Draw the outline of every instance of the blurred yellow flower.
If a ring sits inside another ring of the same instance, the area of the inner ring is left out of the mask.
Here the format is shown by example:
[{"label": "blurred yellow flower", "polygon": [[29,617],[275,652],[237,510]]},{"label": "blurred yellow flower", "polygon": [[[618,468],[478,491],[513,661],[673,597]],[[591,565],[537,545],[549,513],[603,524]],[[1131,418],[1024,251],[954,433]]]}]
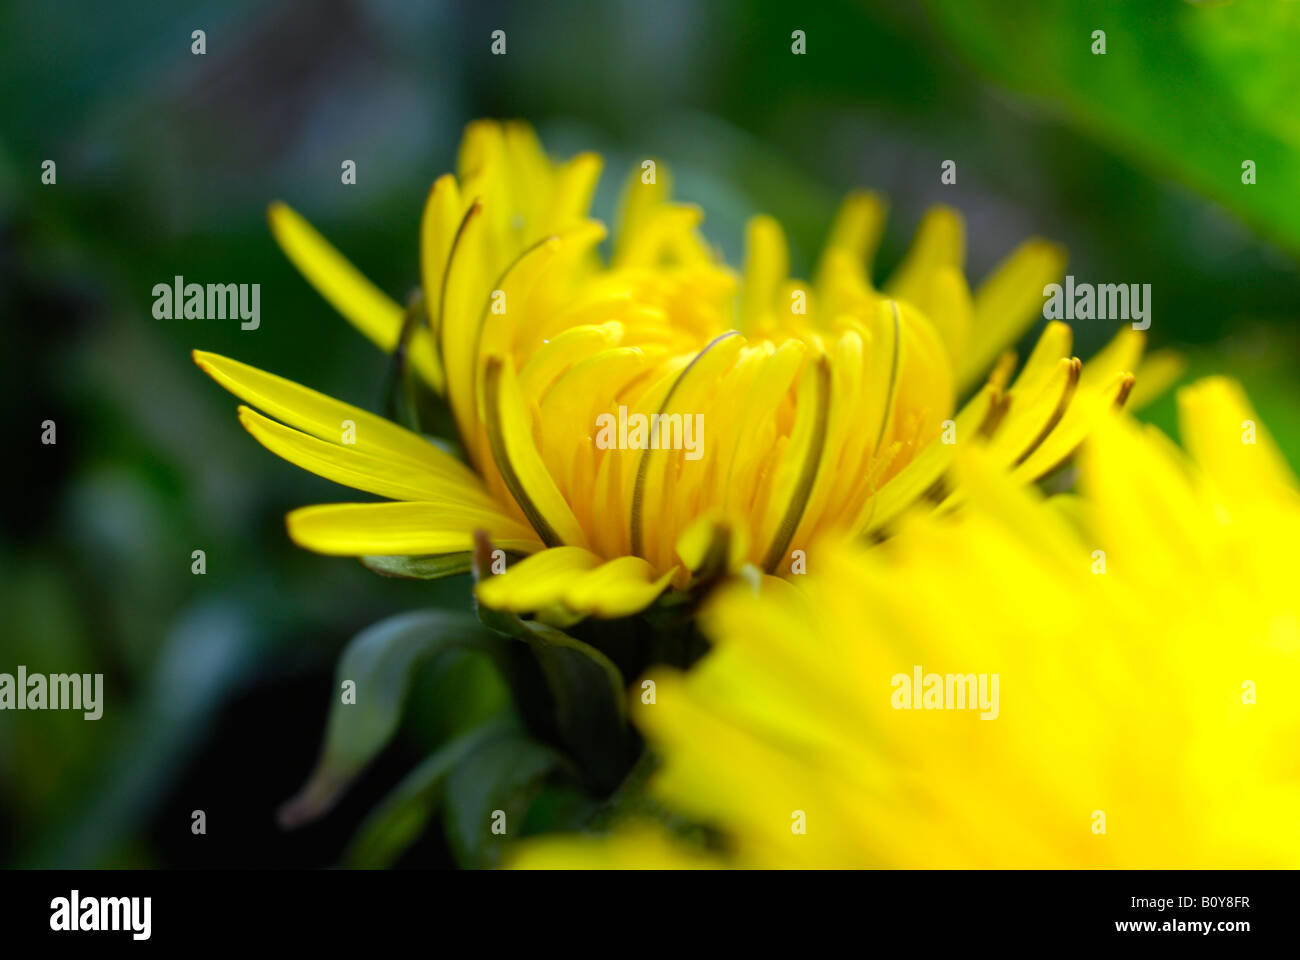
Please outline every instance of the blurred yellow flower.
[{"label": "blurred yellow flower", "polygon": [[[716,595],[704,618],[717,647],[691,673],[655,672],[656,703],[633,702],[633,715],[664,762],[651,789],[659,801],[722,831],[730,864],[749,866],[1245,868],[1300,866],[1300,769],[1295,758],[1300,712],[1293,690],[1300,675],[1300,595],[1295,582],[1295,544],[1300,541],[1300,488],[1235,384],[1216,377],[1183,390],[1178,398],[1186,455],[1159,433],[1122,417],[1106,418],[1084,448],[1083,497],[1044,498],[1011,482],[986,456],[963,457],[967,507],[948,518],[913,517],[904,534],[873,550],[828,547],[810,558],[808,576],[758,597],[735,587]],[[918,664],[939,674],[1000,676],[1000,711],[984,720],[980,709],[899,709],[895,677],[910,677]],[[664,866],[663,841],[641,830],[604,839],[548,839],[522,849],[518,866],[633,865],[646,849]],[[699,863],[700,851],[684,847],[683,866]]]},{"label": "blurred yellow flower", "polygon": [[[1127,329],[1085,369],[1071,354],[1070,328],[1051,322],[1014,382],[1015,357],[1001,352],[1041,313],[1042,288],[1063,272],[1064,253],[1046,241],[1027,240],[972,294],[963,275],[964,227],[957,213],[940,207],[927,214],[908,254],[880,292],[868,272],[885,216],[882,203],[870,193],[849,196],[833,227],[813,283],[790,279],[785,237],[773,219],[758,216],[749,226],[744,276],[738,279],[699,238],[700,210],[670,200],[667,170],[643,167],[627,183],[609,264],[596,255],[605,228],[586,216],[601,164],[592,153],[554,164],[526,125],[477,122],[465,132],[457,176],[438,178],[425,205],[420,238],[421,293],[408,312],[372,285],[296,213],[279,203],[270,209],[271,229],[290,258],[330,303],[382,349],[393,351],[407,329],[409,362],[450,405],[467,464],[404,428],[234,360],[196,351],[198,365],[251,406],[239,408],[241,422],[269,450],[319,475],[396,502],[319,505],[291,512],[288,532],[299,545],[326,554],[369,557],[453,555],[445,570],[464,569],[475,530],[484,530],[497,548],[529,557],[479,585],[479,600],[492,607],[564,618],[634,614],[665,590],[741,569],[789,575],[810,546],[827,533],[883,531],[917,500],[953,497],[947,476],[957,442],[975,441],[1019,482],[1029,482],[1060,466],[1103,412],[1126,401],[1142,349],[1142,335]],[[988,381],[959,412],[954,402],[993,365]]]}]

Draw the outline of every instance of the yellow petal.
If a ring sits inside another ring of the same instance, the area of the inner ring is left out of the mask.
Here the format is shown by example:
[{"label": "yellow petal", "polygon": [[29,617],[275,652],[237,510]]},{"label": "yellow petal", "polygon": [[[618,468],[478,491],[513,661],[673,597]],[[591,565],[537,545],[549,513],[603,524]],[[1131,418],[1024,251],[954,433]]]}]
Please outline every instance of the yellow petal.
[{"label": "yellow petal", "polygon": [[934,441],[927,445],[917,457],[886,483],[880,491],[876,493],[863,521],[859,532],[865,534],[887,526],[905,510],[917,502],[938,483],[955,459],[956,445]]},{"label": "yellow petal", "polygon": [[1281,491],[1295,490],[1296,479],[1281,452],[1260,422],[1239,384],[1225,377],[1208,377],[1178,391],[1179,428],[1184,444],[1212,482],[1223,492],[1237,498],[1277,496]]},{"label": "yellow petal", "polygon": [[1116,374],[1133,373],[1137,370],[1144,350],[1146,338],[1144,333],[1127,326],[1119,331],[1108,344],[1090,358],[1084,368],[1079,385],[1081,393],[1110,384]]},{"label": "yellow petal", "polygon": [[[1183,585],[1168,573],[1182,563],[1193,569],[1212,562],[1216,541],[1203,530],[1205,511],[1197,501],[1190,486],[1185,454],[1165,437],[1143,433],[1126,418],[1110,417],[1099,422],[1081,456],[1081,490],[1090,498],[1106,507],[1095,512],[1097,547],[1106,550],[1108,568],[1123,564],[1124,577],[1134,583],[1161,581],[1169,591]],[[1161,602],[1174,603],[1173,597]]]},{"label": "yellow petal", "polygon": [[626,237],[618,266],[656,267],[668,253],[683,247],[682,238],[692,236],[703,218],[703,211],[693,205],[679,204],[664,204],[654,208],[646,213],[644,225],[639,231]]},{"label": "yellow petal", "polygon": [[902,367],[903,336],[901,315],[897,303],[892,300],[880,301],[870,325],[871,342],[868,373],[866,380],[869,391],[862,419],[862,429],[870,440],[873,453],[878,453],[892,419],[898,393],[900,371]]},{"label": "yellow petal", "polygon": [[616,224],[613,262],[615,266],[624,266],[628,261],[628,249],[635,239],[645,231],[656,210],[667,203],[671,195],[671,174],[665,163],[655,160],[656,177],[649,183],[642,181],[643,171],[639,165],[632,170],[624,184]]},{"label": "yellow petal", "polygon": [[378,456],[362,452],[354,446],[327,442],[278,423],[245,406],[239,406],[240,422],[256,440],[273,453],[314,474],[355,489],[398,500],[430,500],[494,510],[498,507],[476,479],[444,474],[412,464],[404,459]]},{"label": "yellow petal", "polygon": [[457,182],[452,175],[446,174],[436,180],[427,196],[420,223],[420,262],[421,280],[430,324],[436,333],[441,322],[439,312],[442,302],[442,293],[454,241],[465,213]]},{"label": "yellow petal", "polygon": [[982,517],[992,518],[1003,525],[1013,536],[1021,536],[1025,530],[1033,530],[1032,544],[1038,553],[1060,564],[1062,570],[1069,571],[1082,567],[1087,555],[1080,545],[1069,523],[1063,516],[1041,509],[1043,499],[1036,489],[1027,485],[1008,484],[1004,479],[1002,464],[977,447],[969,447],[962,451],[957,466],[958,481],[966,496],[979,506]]},{"label": "yellow petal", "polygon": [[530,125],[520,121],[509,121],[504,124],[506,148],[512,180],[516,185],[514,200],[518,213],[522,218],[524,236],[534,239],[542,233],[539,227],[547,203],[553,194],[556,172],[539,139]]},{"label": "yellow petal", "polygon": [[881,197],[874,193],[860,191],[849,194],[842,203],[831,229],[816,276],[818,289],[826,286],[828,269],[827,257],[833,251],[845,251],[865,279],[870,277],[870,265],[883,230],[886,211],[886,206]]},{"label": "yellow petal", "polygon": [[395,502],[391,503],[329,504],[306,507],[291,512],[285,519],[289,535],[299,546],[323,554],[341,556],[393,555],[402,556],[433,555],[473,550],[474,532],[485,530],[495,546],[511,552],[532,553],[542,546],[527,527],[497,512],[468,508],[460,505],[422,502]]},{"label": "yellow petal", "polygon": [[1032,396],[1059,370],[1059,360],[1070,357],[1073,337],[1071,327],[1059,321],[1052,321],[1047,324],[1012,386],[1009,391],[1016,395]]},{"label": "yellow petal", "polygon": [[[475,343],[467,375],[482,376],[484,357],[490,355],[517,356],[517,343],[523,322],[516,318],[528,316],[528,301],[534,289],[551,270],[561,271],[559,264],[573,261],[592,251],[605,237],[605,227],[597,221],[586,219],[560,233],[544,238],[523,251],[506,269],[497,281],[493,296],[500,290],[504,311],[498,314],[491,311],[486,303],[477,328],[474,333]],[[529,393],[529,397],[536,400],[536,394]]]},{"label": "yellow petal", "polygon": [[931,491],[941,494],[952,484],[943,482],[945,474],[953,464],[957,452],[963,445],[980,440],[980,428],[989,420],[990,410],[996,409],[1003,396],[997,383],[989,383],[970,399],[954,419],[953,432],[955,443],[944,443],[939,439],[930,442],[920,454],[882,487],[856,527],[864,535],[888,526],[909,507],[917,503]]},{"label": "yellow petal", "polygon": [[[595,470],[595,449],[593,435],[598,416],[608,412],[606,408],[627,383],[648,369],[643,352],[636,347],[618,347],[600,352],[573,365],[541,398],[539,413],[542,421],[553,426],[541,435],[541,453],[550,473],[573,500],[578,514],[589,519],[586,529],[593,529],[595,524],[609,522],[610,517],[591,517],[579,486],[592,481]],[[603,456],[616,456],[618,452],[605,452]]]},{"label": "yellow petal", "polygon": [[605,618],[612,618],[633,615],[653,603],[675,574],[675,568],[655,579],[653,568],[644,559],[629,556],[615,559],[573,579],[563,596],[563,603],[576,613],[587,614]]},{"label": "yellow petal", "polygon": [[452,243],[440,307],[439,350],[444,366],[448,400],[455,418],[462,445],[472,460],[477,452],[477,411],[474,399],[473,361],[477,348],[479,331],[484,311],[489,307],[494,277],[489,277],[484,247],[487,227],[483,204],[476,199],[465,213]]},{"label": "yellow petal", "polygon": [[306,220],[285,204],[276,201],[268,209],[268,218],[273,235],[281,248],[299,271],[333,307],[367,337],[388,353],[392,351],[399,337],[404,313],[403,308],[375,286],[315,230]]},{"label": "yellow petal", "polygon": [[764,569],[771,574],[783,559],[799,527],[824,460],[831,393],[831,373],[829,361],[825,354],[819,354],[806,371],[789,447],[790,459],[778,467],[769,512],[770,518],[777,521],[764,557]]},{"label": "yellow petal", "polygon": [[[646,557],[661,568],[666,565],[659,557],[660,552],[667,556],[676,538],[670,530],[661,529],[664,522],[671,520],[680,522],[680,518],[663,516],[661,509],[665,494],[666,478],[669,461],[682,456],[682,452],[646,449],[641,452],[634,480],[629,521],[631,549],[633,554]],[[743,338],[734,331],[728,331],[708,343],[672,381],[657,412],[662,416],[692,415],[700,409],[698,404],[707,387],[713,384],[734,364],[743,344]],[[660,523],[654,529],[652,538],[646,536],[647,514]],[[661,549],[662,535],[669,536],[668,546]]]},{"label": "yellow petal", "polygon": [[747,529],[745,525],[728,523],[720,519],[718,511],[709,511],[699,517],[686,528],[676,543],[676,552],[686,570],[696,573],[706,568],[730,571],[739,569],[748,553]]},{"label": "yellow petal", "polygon": [[568,368],[585,358],[617,344],[621,338],[622,330],[620,323],[613,322],[599,325],[585,324],[568,328],[556,336],[546,341],[530,355],[519,375],[522,390],[526,396],[541,396]]},{"label": "yellow petal", "polygon": [[770,216],[761,215],[750,219],[746,229],[746,253],[740,312],[740,323],[743,330],[751,329],[775,309],[777,290],[787,279],[789,268],[789,256],[785,236],[779,223]]},{"label": "yellow petal", "polygon": [[989,444],[990,453],[1008,466],[1020,465],[1042,444],[1063,418],[1075,394],[1082,366],[1078,358],[1061,358],[1054,361],[1050,376],[1034,391],[1023,390],[1013,394],[1010,407]]},{"label": "yellow petal", "polygon": [[921,300],[934,274],[943,269],[961,270],[964,266],[965,244],[965,227],[961,215],[951,208],[944,206],[936,206],[928,211],[919,226],[908,253],[892,275],[885,289],[890,295],[916,303]]},{"label": "yellow petal", "polygon": [[1013,475],[1019,482],[1030,483],[1054,471],[1064,462],[1096,427],[1102,418],[1123,407],[1133,384],[1133,374],[1117,373],[1112,376],[1111,383],[1102,389],[1076,395],[1061,421],[1038,447],[1015,468]]},{"label": "yellow petal", "polygon": [[955,365],[964,353],[974,321],[974,311],[972,295],[963,273],[955,267],[943,267],[934,272],[928,285],[921,293],[916,305],[932,323],[942,340],[948,357]]},{"label": "yellow petal", "polygon": [[600,558],[586,549],[570,546],[560,546],[541,551],[509,567],[504,574],[483,579],[477,585],[476,594],[480,602],[493,609],[502,609],[517,613],[533,612],[559,603],[574,580],[574,576],[596,569],[601,563]]},{"label": "yellow petal", "polygon": [[588,152],[577,155],[561,166],[557,173],[551,205],[542,225],[542,233],[556,233],[571,228],[586,218],[603,164],[602,158],[597,154]]},{"label": "yellow petal", "polygon": [[1183,374],[1186,368],[1186,358],[1174,350],[1160,350],[1147,355],[1135,372],[1135,385],[1128,402],[1131,409],[1138,410],[1146,406],[1165,393]]},{"label": "yellow petal", "polygon": [[767,460],[764,440],[801,369],[808,348],[802,341],[791,339],[776,347],[769,344],[751,352],[742,352],[733,386],[738,400],[730,429],[718,434],[713,442],[721,444],[726,469],[719,471],[718,484],[711,502],[721,502],[725,516],[743,516],[751,510],[754,491]]},{"label": "yellow petal", "polygon": [[663,870],[720,869],[723,865],[722,861],[700,849],[689,846],[656,827],[640,825],[635,827],[621,827],[613,835],[585,836],[575,834],[542,836],[525,840],[507,853],[506,868],[515,870],[554,869],[599,870]]},{"label": "yellow petal", "polygon": [[534,443],[530,413],[520,392],[515,374],[509,363],[496,357],[488,359],[484,387],[486,424],[491,452],[505,484],[543,542],[552,547],[563,545],[587,547],[587,540],[575,516],[549,473]]},{"label": "yellow petal", "polygon": [[1002,262],[977,290],[974,299],[974,320],[970,341],[964,354],[958,358],[958,388],[962,389],[980,378],[999,353],[1016,341],[1033,320],[1042,315],[1044,301],[1043,288],[1062,276],[1067,258],[1062,247],[1040,239],[1029,239]]},{"label": "yellow petal", "polygon": [[278,376],[222,356],[194,350],[193,357],[198,366],[231,393],[282,422],[320,439],[333,443],[340,442],[347,420],[355,426],[355,451],[383,458],[397,458],[425,469],[460,487],[471,487],[478,482],[472,470],[422,437],[387,420]]},{"label": "yellow petal", "polygon": [[513,210],[513,184],[510,177],[505,133],[501,123],[490,120],[477,120],[467,125],[460,146],[457,169],[463,197],[472,204],[487,198],[492,198],[492,227],[497,239],[504,239],[511,231],[510,222]]}]

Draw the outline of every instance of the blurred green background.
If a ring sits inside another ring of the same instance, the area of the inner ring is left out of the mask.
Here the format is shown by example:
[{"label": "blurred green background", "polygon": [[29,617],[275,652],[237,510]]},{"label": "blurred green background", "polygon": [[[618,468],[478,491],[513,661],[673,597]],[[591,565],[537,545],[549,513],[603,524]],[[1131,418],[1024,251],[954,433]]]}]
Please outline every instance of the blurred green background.
[{"label": "blurred green background", "polygon": [[[0,671],[104,673],[106,706],[99,722],[57,712],[0,714],[0,865],[332,865],[369,809],[434,744],[498,703],[503,692],[479,663],[451,658],[420,674],[401,733],[329,818],[288,834],[272,818],[314,764],[340,649],[357,630],[386,615],[431,604],[465,605],[465,579],[430,584],[379,579],[354,563],[302,553],[285,538],[282,515],[296,505],[355,497],[268,455],[237,426],[234,401],[191,365],[192,347],[220,351],[370,408],[379,408],[386,361],[311,291],[272,243],[263,214],[270,199],[291,202],[377,283],[401,300],[415,283],[420,206],[433,177],[452,168],[462,127],[480,115],[530,119],[555,155],[595,148],[607,157],[596,213],[608,221],[624,174],[645,155],[671,164],[678,194],[706,209],[705,234],[737,264],[745,219],[761,210],[787,224],[797,271],[807,274],[840,196],[857,185],[887,194],[892,214],[876,274],[897,260],[925,207],[948,202],[968,217],[969,272],[977,278],[1028,234],[1065,242],[1076,278],[1152,284],[1152,346],[1182,349],[1192,375],[1215,370],[1238,375],[1294,464],[1300,461],[1297,318],[1300,314],[1300,3],[1283,0],[1223,4],[945,0],[917,3],[636,0],[502,4],[326,1],[172,3],[13,0],[0,7],[0,294],[7,435],[0,579]],[[151,288],[178,273],[193,281],[261,283],[261,329],[242,333],[237,321],[154,320]],[[436,828],[403,855],[402,864],[448,865],[452,852]],[[1077,323],[1075,351],[1085,358],[1114,332],[1110,324]],[[1143,414],[1173,430],[1171,396]],[[207,812],[208,836],[190,835],[191,810]],[[507,56],[489,55],[492,30],[507,31]],[[341,160],[357,161],[357,185],[340,185]],[[957,160],[957,185],[940,185],[940,163]],[[207,551],[207,575],[191,575],[191,550]],[[57,421],[58,445],[39,443],[44,419]],[[207,55],[190,54],[192,30],[206,30]],[[792,30],[806,31],[807,55],[791,54]],[[40,183],[45,159],[57,161],[57,184]],[[1245,159],[1257,162],[1257,184],[1240,182]],[[1106,30],[1106,55],[1091,53],[1096,29]]]}]

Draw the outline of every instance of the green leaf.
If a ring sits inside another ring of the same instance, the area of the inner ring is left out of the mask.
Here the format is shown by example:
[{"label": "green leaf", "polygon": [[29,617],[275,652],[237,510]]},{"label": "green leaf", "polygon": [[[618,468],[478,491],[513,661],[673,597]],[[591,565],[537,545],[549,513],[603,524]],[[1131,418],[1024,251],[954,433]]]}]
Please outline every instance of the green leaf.
[{"label": "green leaf", "polygon": [[[439,610],[423,610],[396,616],[365,629],[349,643],[338,663],[332,704],[321,754],[314,771],[299,793],[282,807],[278,818],[287,829],[325,814],[364,766],[386,745],[397,727],[413,670],[428,657],[449,646],[487,644],[496,639],[468,615]],[[355,703],[344,702],[347,683],[355,684]]]},{"label": "green leaf", "polygon": [[507,843],[521,835],[532,803],[543,785],[544,778],[563,764],[562,758],[552,749],[522,735],[507,735],[487,742],[473,751],[453,769],[446,782],[446,811],[444,823],[448,840],[459,863],[464,867],[489,868],[498,866]]},{"label": "green leaf", "polygon": [[[520,621],[525,627],[523,637],[537,656],[554,692],[570,689],[579,684],[590,691],[592,700],[605,700],[620,724],[626,721],[624,682],[620,671],[607,657],[593,646],[578,640],[559,630],[541,623]],[[581,704],[569,702],[559,704],[561,725],[581,724]]]},{"label": "green leaf", "polygon": [[406,848],[420,836],[441,801],[444,782],[449,773],[482,745],[513,731],[514,721],[500,718],[448,741],[418,765],[401,782],[369,815],[351,842],[343,858],[344,864],[354,868],[381,868],[391,866]]},{"label": "green leaf", "polygon": [[[440,654],[428,666],[417,671],[413,679],[402,721],[405,741],[424,755],[454,737],[481,726],[511,706],[511,692],[495,652],[487,646],[481,648],[477,647],[450,649]],[[487,643],[504,647],[514,645],[513,641],[495,636]]]},{"label": "green leaf", "polygon": [[601,651],[555,628],[536,621],[525,621],[511,614],[480,607],[479,612],[484,623],[495,630],[524,641],[528,645],[543,676],[554,707],[555,731],[560,742],[577,762],[585,778],[595,789],[603,791],[614,787],[626,772],[633,747],[626,720],[625,683],[619,668]]},{"label": "green leaf", "polygon": [[[1293,3],[1190,3],[1074,2],[1070,0],[1007,3],[1002,0],[928,0],[937,28],[986,74],[1004,84],[1052,104],[1083,132],[1108,141],[1147,166],[1172,172],[1193,188],[1220,201],[1295,253],[1300,250],[1300,118],[1294,103],[1300,84],[1300,5]],[[1256,185],[1241,182],[1245,159],[1257,165]],[[1094,30],[1105,30],[1106,53],[1093,54]]]},{"label": "green leaf", "polygon": [[370,570],[383,576],[423,580],[432,580],[467,573],[471,568],[472,553],[466,552],[452,554],[408,557],[404,556],[362,556],[359,561]]}]

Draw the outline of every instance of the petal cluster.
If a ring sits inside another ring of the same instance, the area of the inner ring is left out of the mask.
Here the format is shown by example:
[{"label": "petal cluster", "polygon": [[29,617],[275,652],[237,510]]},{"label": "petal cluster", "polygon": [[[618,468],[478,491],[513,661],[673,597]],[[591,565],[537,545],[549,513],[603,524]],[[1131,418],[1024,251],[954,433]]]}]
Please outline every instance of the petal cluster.
[{"label": "petal cluster", "polygon": [[[478,122],[466,130],[457,174],[440,177],[428,196],[420,228],[420,290],[405,309],[376,288],[298,214],[278,203],[270,213],[273,234],[306,278],[358,329],[385,351],[399,351],[450,407],[463,460],[458,462],[418,434],[233,360],[196,353],[198,364],[248,404],[240,420],[270,450],[315,473],[396,502],[312,506],[289,515],[289,533],[300,545],[329,555],[424,556],[468,552],[476,529],[523,560],[480,588],[480,600],[493,607],[565,617],[626,615],[643,608],[669,586],[685,589],[719,573],[787,574],[826,535],[885,533],[912,505],[955,503],[962,497],[951,468],[958,447],[977,445],[1022,483],[1058,468],[1105,412],[1128,399],[1142,352],[1142,335],[1128,330],[1083,370],[1065,324],[1050,323],[1018,374],[1007,348],[1040,313],[1043,287],[1063,271],[1063,251],[1046,241],[1028,240],[973,291],[964,276],[965,227],[955,211],[939,207],[926,216],[906,257],[878,289],[870,268],[884,222],[884,205],[873,194],[854,194],[844,203],[811,282],[790,277],[788,247],[776,221],[760,216],[749,225],[746,262],[740,276],[724,265],[699,234],[700,210],[671,200],[668,171],[629,179],[609,254],[601,255],[606,229],[587,215],[601,165],[592,153],[552,162],[525,125]],[[650,437],[609,445],[600,424],[650,422]],[[683,445],[682,425],[696,428],[697,449]]]}]

